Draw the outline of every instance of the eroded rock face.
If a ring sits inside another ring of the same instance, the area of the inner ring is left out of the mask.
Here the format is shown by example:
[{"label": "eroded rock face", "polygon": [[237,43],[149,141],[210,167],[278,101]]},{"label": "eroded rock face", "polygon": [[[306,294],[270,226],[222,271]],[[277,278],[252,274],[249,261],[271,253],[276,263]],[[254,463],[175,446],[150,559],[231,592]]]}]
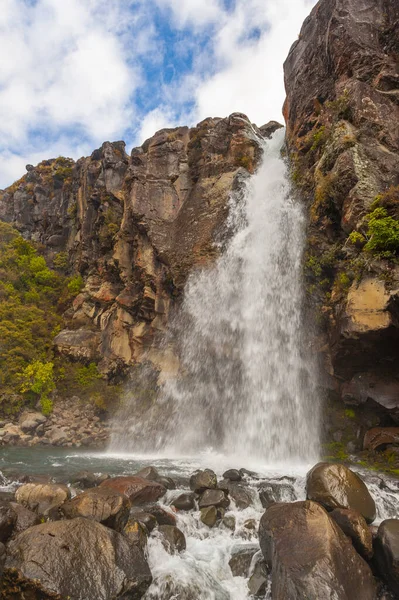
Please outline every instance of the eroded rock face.
[{"label": "eroded rock face", "polygon": [[307,499],[321,503],[327,510],[333,510],[336,508],[352,509],[360,513],[366,520],[369,523],[373,522],[376,516],[376,510],[375,503],[363,481],[351,470],[341,464],[318,463],[308,472],[306,485]]},{"label": "eroded rock face", "polygon": [[101,600],[124,597],[132,600],[141,598],[151,583],[151,573],[141,551],[133,546],[120,534],[92,520],[79,518],[71,521],[62,521],[35,526],[17,536],[9,545],[3,578],[0,584],[0,594],[2,598],[7,599],[26,596],[34,600],[55,598],[59,599],[68,598],[75,600],[86,600],[90,598]]},{"label": "eroded rock face", "polygon": [[[154,346],[154,340],[166,327],[171,309],[179,296],[191,269],[212,262],[219,251],[213,243],[224,227],[230,194],[257,165],[261,155],[262,132],[252,125],[244,114],[236,113],[225,119],[207,119],[191,129],[185,127],[161,130],[128,156],[123,142],[105,143],[89,157],[75,161],[61,158],[42,162],[0,195],[0,218],[13,224],[27,238],[42,243],[50,262],[58,255],[65,256],[70,269],[82,274],[86,285],[66,314],[65,328],[54,341],[59,352],[76,360],[101,362],[102,370],[111,375],[140,360],[151,349],[150,360],[165,373],[177,371],[176,359]],[[272,123],[264,128],[264,135],[269,136],[280,124]]]},{"label": "eroded rock face", "polygon": [[272,568],[272,594],[274,600],[296,600],[301,597],[310,600],[330,600],[333,589],[336,600],[376,600],[376,588],[372,573],[368,565],[356,552],[351,543],[323,508],[314,502],[305,501],[288,504],[275,504],[268,508],[261,520],[259,529],[260,545],[266,561]]},{"label": "eroded rock face", "polygon": [[[399,345],[398,310],[399,269],[391,260],[398,250],[382,246],[377,249],[363,249],[372,234],[369,230],[369,215],[379,206],[397,221],[399,200],[399,106],[398,102],[399,82],[398,56],[399,42],[399,6],[396,0],[380,0],[376,2],[361,0],[320,0],[304,23],[299,38],[293,45],[284,66],[287,96],[284,109],[287,126],[287,138],[293,174],[299,193],[309,207],[310,218],[305,272],[309,299],[323,323],[323,333],[315,344],[322,355],[327,384],[338,389],[342,397],[347,395],[347,385],[361,375],[376,372],[379,378],[390,378],[391,386],[396,385]],[[330,376],[337,376],[336,383],[330,383]]]}]

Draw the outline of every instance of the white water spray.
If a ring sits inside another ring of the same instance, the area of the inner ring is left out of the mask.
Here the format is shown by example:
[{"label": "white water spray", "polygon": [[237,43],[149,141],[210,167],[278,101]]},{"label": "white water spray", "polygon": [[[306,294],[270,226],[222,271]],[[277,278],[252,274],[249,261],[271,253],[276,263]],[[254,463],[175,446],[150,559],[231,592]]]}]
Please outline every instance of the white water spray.
[{"label": "white water spray", "polygon": [[182,453],[194,454],[206,448],[213,448],[225,453],[272,463],[313,460],[318,454],[318,402],[315,396],[315,371],[304,341],[302,316],[303,302],[301,273],[304,243],[305,219],[301,205],[291,197],[286,165],[279,154],[284,134],[279,130],[264,146],[263,160],[256,174],[247,180],[243,194],[232,197],[228,226],[232,233],[224,250],[214,266],[192,274],[187,284],[182,308],[172,328],[181,363],[181,373],[179,377],[166,383],[153,413],[160,415],[163,421],[155,440],[152,420],[140,424],[113,441],[113,447],[137,452],[137,430],[147,428],[148,448],[160,450],[167,455]]}]

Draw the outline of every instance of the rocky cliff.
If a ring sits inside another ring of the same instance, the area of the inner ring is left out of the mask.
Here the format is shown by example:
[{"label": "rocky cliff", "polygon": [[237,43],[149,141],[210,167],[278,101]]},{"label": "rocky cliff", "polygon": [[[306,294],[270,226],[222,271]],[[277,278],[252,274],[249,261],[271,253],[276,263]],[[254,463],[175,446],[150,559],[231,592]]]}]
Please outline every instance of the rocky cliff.
[{"label": "rocky cliff", "polygon": [[[285,82],[287,94],[284,110],[287,126],[287,139],[294,181],[309,207],[309,233],[305,270],[309,303],[317,313],[322,336],[318,339],[318,348],[324,355],[325,385],[347,405],[362,406],[362,411],[372,410],[364,426],[399,423],[399,323],[398,319],[399,277],[398,257],[399,241],[399,5],[396,0],[321,0],[304,23],[298,39],[293,45],[285,64]],[[355,443],[361,447],[362,437],[359,432]],[[348,408],[348,413],[353,418],[358,412]]]},{"label": "rocky cliff", "polygon": [[105,143],[89,157],[75,161],[64,158],[43,161],[35,167],[28,165],[26,174],[8,189],[0,193],[0,219],[13,225],[23,236],[40,246],[50,266],[74,277],[75,298],[64,314],[64,326],[55,339],[55,348],[60,355],[87,363],[98,362],[100,371],[110,377],[120,374],[126,367],[141,361],[144,355],[160,370],[166,373],[176,367],[175,362],[165,349],[158,351],[157,338],[164,330],[190,271],[197,266],[207,264],[218,252],[216,236],[221,236],[231,194],[257,165],[260,157],[262,134],[269,135],[278,125],[273,123],[261,131],[250,123],[245,115],[236,113],[225,119],[207,119],[194,128],[183,127],[160,131],[127,156],[124,142]]}]

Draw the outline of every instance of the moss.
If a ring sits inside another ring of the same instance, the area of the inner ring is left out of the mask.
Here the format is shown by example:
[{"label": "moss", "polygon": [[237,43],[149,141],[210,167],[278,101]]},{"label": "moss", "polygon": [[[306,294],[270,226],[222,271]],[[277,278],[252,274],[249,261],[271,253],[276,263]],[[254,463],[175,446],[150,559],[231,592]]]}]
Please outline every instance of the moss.
[{"label": "moss", "polygon": [[325,176],[320,176],[318,180],[314,194],[314,200],[310,212],[311,220],[316,223],[320,217],[332,215],[335,211],[334,202],[334,197],[335,195],[334,188],[336,181],[336,177],[334,173],[330,173]]},{"label": "moss", "polygon": [[67,271],[69,264],[69,259],[68,252],[60,252],[55,255],[55,256],[53,260],[53,264],[56,269],[65,272]]},{"label": "moss", "polygon": [[69,293],[74,296],[78,295],[83,288],[84,286],[84,281],[81,275],[79,274],[70,278],[68,283],[67,286]]},{"label": "moss", "polygon": [[349,459],[349,455],[346,450],[345,445],[341,442],[332,442],[327,444],[323,444],[323,449],[325,453],[323,460],[341,461],[344,462]]},{"label": "moss", "polygon": [[326,128],[323,124],[314,134],[313,132],[313,142],[311,147],[310,150],[313,151],[317,150],[317,149],[325,144],[328,138],[328,133]]},{"label": "moss", "polygon": [[324,105],[325,108],[335,120],[343,119],[348,121],[352,121],[352,113],[350,101],[350,96],[349,92],[346,88],[343,94],[337,98],[333,101],[327,101]]},{"label": "moss", "polygon": [[354,419],[356,416],[355,410],[347,408],[349,409],[345,409],[344,413],[346,417],[350,419]]},{"label": "moss", "polygon": [[373,210],[370,214],[366,216],[365,221],[367,225],[367,242],[364,247],[364,250],[379,254],[386,258],[393,256],[399,251],[399,221],[390,216],[385,208],[380,207]]}]

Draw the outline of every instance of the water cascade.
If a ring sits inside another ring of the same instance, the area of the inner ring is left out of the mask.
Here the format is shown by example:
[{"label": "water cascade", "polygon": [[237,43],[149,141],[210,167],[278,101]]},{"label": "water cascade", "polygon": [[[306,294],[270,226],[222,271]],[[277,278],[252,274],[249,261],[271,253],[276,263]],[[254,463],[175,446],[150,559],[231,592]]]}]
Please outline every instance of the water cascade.
[{"label": "water cascade", "polygon": [[[216,263],[192,274],[187,283],[183,305],[171,328],[174,346],[178,349],[181,375],[165,384],[155,406],[143,422],[137,422],[134,391],[119,419],[124,423],[123,433],[114,434],[112,449],[134,452],[155,449],[169,456],[177,453],[192,454],[211,448],[228,455],[236,454],[243,458],[261,460],[269,463],[301,461],[310,461],[316,457],[318,448],[318,403],[314,390],[316,378],[314,365],[306,348],[303,323],[302,263],[304,243],[305,219],[301,204],[291,197],[286,165],[280,154],[284,133],[281,129],[271,140],[264,142],[263,160],[256,174],[246,180],[243,191],[232,196],[227,226],[228,238]],[[147,440],[138,446],[137,439]],[[153,425],[158,418],[162,426]]]}]

